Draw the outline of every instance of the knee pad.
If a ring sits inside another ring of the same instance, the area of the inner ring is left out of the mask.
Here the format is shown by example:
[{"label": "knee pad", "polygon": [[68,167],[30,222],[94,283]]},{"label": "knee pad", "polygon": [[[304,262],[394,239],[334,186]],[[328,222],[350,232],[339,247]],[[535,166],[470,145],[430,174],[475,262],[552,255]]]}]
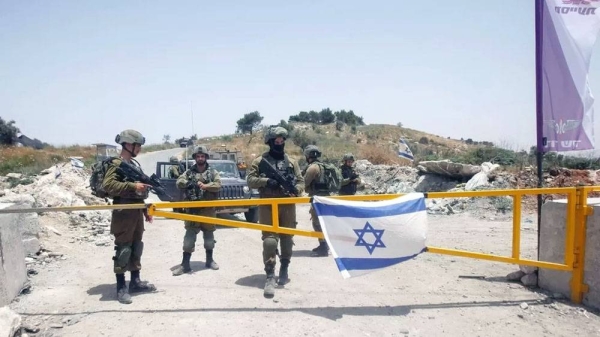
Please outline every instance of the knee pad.
[{"label": "knee pad", "polygon": [[275,256],[276,254],[278,244],[278,240],[276,238],[272,237],[268,237],[263,240],[263,250],[267,256]]},{"label": "knee pad", "polygon": [[132,254],[139,259],[142,256],[143,250],[144,245],[142,241],[134,241],[132,245]]},{"label": "knee pad", "polygon": [[125,272],[130,259],[132,253],[132,249],[131,245],[127,244],[122,244],[124,245],[119,245],[115,246],[116,253],[113,258],[114,264],[114,269],[115,273],[121,273]]}]

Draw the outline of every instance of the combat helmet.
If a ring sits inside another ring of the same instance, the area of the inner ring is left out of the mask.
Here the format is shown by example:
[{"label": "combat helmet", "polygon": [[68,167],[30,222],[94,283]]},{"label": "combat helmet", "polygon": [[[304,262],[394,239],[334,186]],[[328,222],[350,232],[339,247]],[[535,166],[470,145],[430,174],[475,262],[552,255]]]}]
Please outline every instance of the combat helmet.
[{"label": "combat helmet", "polygon": [[204,154],[208,159],[209,155],[209,154],[206,146],[202,145],[195,147],[192,154],[192,158],[195,158],[197,154]]},{"label": "combat helmet", "polygon": [[343,161],[352,160],[354,161],[355,159],[353,154],[351,153],[345,153],[343,157]]},{"label": "combat helmet", "polygon": [[122,145],[124,143],[136,144],[144,145],[145,143],[145,139],[141,133],[135,130],[130,129],[126,130],[125,130],[118,134],[115,138],[115,142]]},{"label": "combat helmet", "polygon": [[285,128],[278,126],[276,127],[272,127],[270,128],[265,132],[264,141],[265,144],[268,144],[270,140],[275,139],[278,137],[284,137],[284,141],[288,136],[288,132]]},{"label": "combat helmet", "polygon": [[303,152],[305,157],[310,158],[317,158],[321,156],[321,153],[316,145],[307,145]]},{"label": "combat helmet", "polygon": [[178,156],[171,156],[170,158],[170,162],[173,163],[178,163],[179,161],[177,157]]}]

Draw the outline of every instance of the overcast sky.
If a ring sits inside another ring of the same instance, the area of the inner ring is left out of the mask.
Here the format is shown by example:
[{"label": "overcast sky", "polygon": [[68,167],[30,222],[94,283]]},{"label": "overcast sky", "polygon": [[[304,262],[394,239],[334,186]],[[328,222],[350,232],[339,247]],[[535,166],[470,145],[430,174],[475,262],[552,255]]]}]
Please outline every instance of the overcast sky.
[{"label": "overcast sky", "polygon": [[[177,138],[197,133],[199,137],[232,133],[239,118],[245,113],[257,110],[265,117],[264,123],[275,123],[302,110],[352,109],[368,123],[403,124],[408,127],[448,137],[490,141],[516,147],[535,145],[534,14],[534,1],[516,0],[488,1],[231,1],[225,2],[189,1],[0,1],[0,117],[15,121],[24,134],[57,145],[78,143],[113,142],[116,134],[124,128],[133,128],[142,132],[150,143],[160,142],[165,133]],[[595,97],[600,97],[600,49],[597,43],[592,59],[590,82]],[[600,149],[600,135],[595,142]]]}]

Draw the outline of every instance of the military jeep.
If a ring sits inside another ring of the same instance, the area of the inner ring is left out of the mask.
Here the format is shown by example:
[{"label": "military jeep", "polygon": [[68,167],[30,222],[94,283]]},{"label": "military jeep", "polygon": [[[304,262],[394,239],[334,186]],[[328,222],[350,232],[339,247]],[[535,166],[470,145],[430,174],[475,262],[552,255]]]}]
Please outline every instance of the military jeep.
[{"label": "military jeep", "polygon": [[[222,187],[219,193],[219,200],[233,200],[259,198],[258,190],[253,190],[249,189],[245,180],[241,178],[235,162],[228,160],[218,160],[208,159],[207,162],[211,167],[218,171],[221,179]],[[167,192],[173,198],[172,202],[184,201],[183,190],[178,189],[176,185],[176,179],[169,178],[169,168],[174,164],[166,161],[164,162],[157,162],[156,173]],[[227,214],[244,213],[246,221],[254,223],[258,222],[258,206],[235,206],[230,208],[220,207],[217,208],[217,214]],[[190,167],[195,164],[195,160],[184,160],[179,163],[180,167],[185,170],[186,166]],[[167,200],[161,197],[162,202]]]}]

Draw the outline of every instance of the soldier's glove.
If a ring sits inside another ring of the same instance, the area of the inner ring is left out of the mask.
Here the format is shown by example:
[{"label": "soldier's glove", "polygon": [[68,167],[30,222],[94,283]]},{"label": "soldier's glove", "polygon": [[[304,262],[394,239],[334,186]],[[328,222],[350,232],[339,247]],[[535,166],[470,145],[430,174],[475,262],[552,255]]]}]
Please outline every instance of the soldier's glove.
[{"label": "soldier's glove", "polygon": [[267,187],[271,188],[275,188],[279,187],[279,183],[275,179],[269,178],[267,182]]},{"label": "soldier's glove", "polygon": [[357,178],[358,178],[358,174],[354,173],[352,175],[351,173],[350,179],[353,180]]}]

